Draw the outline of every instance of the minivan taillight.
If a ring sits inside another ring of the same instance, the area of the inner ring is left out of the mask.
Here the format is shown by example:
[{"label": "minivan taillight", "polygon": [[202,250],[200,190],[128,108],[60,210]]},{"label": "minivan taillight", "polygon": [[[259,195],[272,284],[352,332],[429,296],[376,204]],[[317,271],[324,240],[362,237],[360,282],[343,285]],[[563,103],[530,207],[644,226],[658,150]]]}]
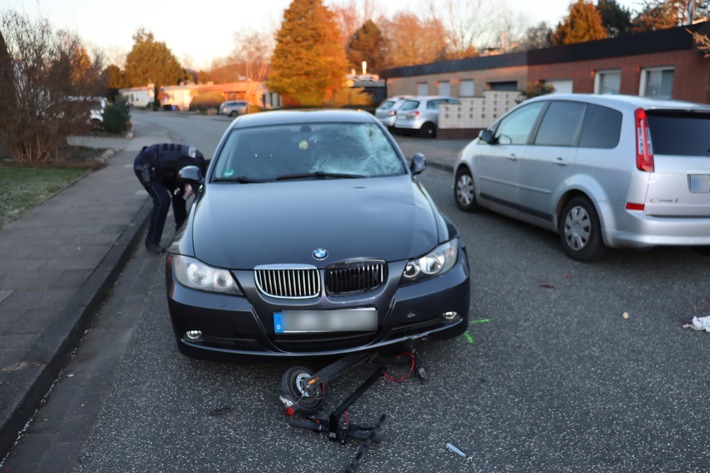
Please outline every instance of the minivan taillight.
[{"label": "minivan taillight", "polygon": [[635,111],[636,135],[636,142],[637,150],[636,163],[639,170],[647,172],[654,172],[654,165],[653,150],[647,116],[645,110],[640,108]]}]

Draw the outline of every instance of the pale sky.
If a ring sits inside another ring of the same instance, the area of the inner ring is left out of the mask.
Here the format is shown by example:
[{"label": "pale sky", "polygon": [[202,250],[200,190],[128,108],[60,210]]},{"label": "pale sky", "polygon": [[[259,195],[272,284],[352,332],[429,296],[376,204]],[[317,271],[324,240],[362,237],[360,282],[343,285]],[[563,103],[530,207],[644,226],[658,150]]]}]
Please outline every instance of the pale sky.
[{"label": "pale sky", "polygon": [[[14,10],[34,18],[40,16],[48,18],[55,27],[70,30],[78,34],[87,45],[101,48],[110,62],[129,51],[134,43],[132,37],[138,28],[143,27],[152,32],[157,41],[163,41],[183,65],[199,69],[209,68],[214,59],[225,57],[234,49],[234,33],[238,31],[276,31],[291,0],[202,0],[191,2],[172,2],[153,0],[121,0],[114,2],[91,0],[1,0],[0,11]],[[510,9],[520,13],[533,26],[544,20],[553,28],[567,13],[570,0],[491,0],[497,4],[506,3]],[[426,3],[422,0],[370,0],[378,11],[389,17],[402,10],[415,12]],[[620,0],[621,6],[632,7],[638,2],[634,0]],[[325,5],[342,4],[344,0],[324,0]]]}]

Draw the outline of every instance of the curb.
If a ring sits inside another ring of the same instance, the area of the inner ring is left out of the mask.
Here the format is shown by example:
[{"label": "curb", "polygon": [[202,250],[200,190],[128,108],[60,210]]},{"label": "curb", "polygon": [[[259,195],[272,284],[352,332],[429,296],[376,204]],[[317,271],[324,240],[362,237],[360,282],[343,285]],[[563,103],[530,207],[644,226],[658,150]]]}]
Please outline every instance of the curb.
[{"label": "curb", "polygon": [[436,168],[441,170],[449,172],[453,172],[453,166],[449,164],[439,163],[428,160],[427,161],[427,166],[430,167]]},{"label": "curb", "polygon": [[47,394],[60,373],[68,357],[84,336],[85,331],[110,288],[114,284],[132,253],[140,241],[153,205],[147,197],[142,206],[112,247],[80,288],[20,364],[8,376],[0,393],[0,459],[6,455],[16,442],[18,435],[31,419],[42,400]]}]

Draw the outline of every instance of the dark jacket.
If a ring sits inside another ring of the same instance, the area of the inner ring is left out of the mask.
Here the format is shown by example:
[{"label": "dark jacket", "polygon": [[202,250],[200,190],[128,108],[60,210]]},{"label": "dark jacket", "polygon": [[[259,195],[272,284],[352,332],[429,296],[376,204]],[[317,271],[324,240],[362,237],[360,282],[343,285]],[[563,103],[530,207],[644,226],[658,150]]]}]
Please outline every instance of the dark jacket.
[{"label": "dark jacket", "polygon": [[207,162],[201,152],[195,148],[187,145],[168,143],[164,143],[142,148],[141,155],[143,162],[150,165],[152,169],[153,178],[161,181],[164,186],[171,190],[175,189],[177,185],[178,171],[184,167],[191,165],[199,166],[204,176],[207,166]]}]

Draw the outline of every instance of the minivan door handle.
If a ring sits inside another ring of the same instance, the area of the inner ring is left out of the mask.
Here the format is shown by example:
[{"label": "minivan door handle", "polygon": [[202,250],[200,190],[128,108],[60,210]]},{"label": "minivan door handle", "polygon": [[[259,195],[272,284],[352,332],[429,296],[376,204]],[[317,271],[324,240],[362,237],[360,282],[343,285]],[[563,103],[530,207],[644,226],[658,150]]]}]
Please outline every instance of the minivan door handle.
[{"label": "minivan door handle", "polygon": [[556,158],[553,164],[557,166],[566,166],[567,164],[563,157],[559,157],[557,158]]},{"label": "minivan door handle", "polygon": [[516,161],[519,159],[514,155],[516,154],[511,153],[511,155],[507,158],[512,161]]}]

